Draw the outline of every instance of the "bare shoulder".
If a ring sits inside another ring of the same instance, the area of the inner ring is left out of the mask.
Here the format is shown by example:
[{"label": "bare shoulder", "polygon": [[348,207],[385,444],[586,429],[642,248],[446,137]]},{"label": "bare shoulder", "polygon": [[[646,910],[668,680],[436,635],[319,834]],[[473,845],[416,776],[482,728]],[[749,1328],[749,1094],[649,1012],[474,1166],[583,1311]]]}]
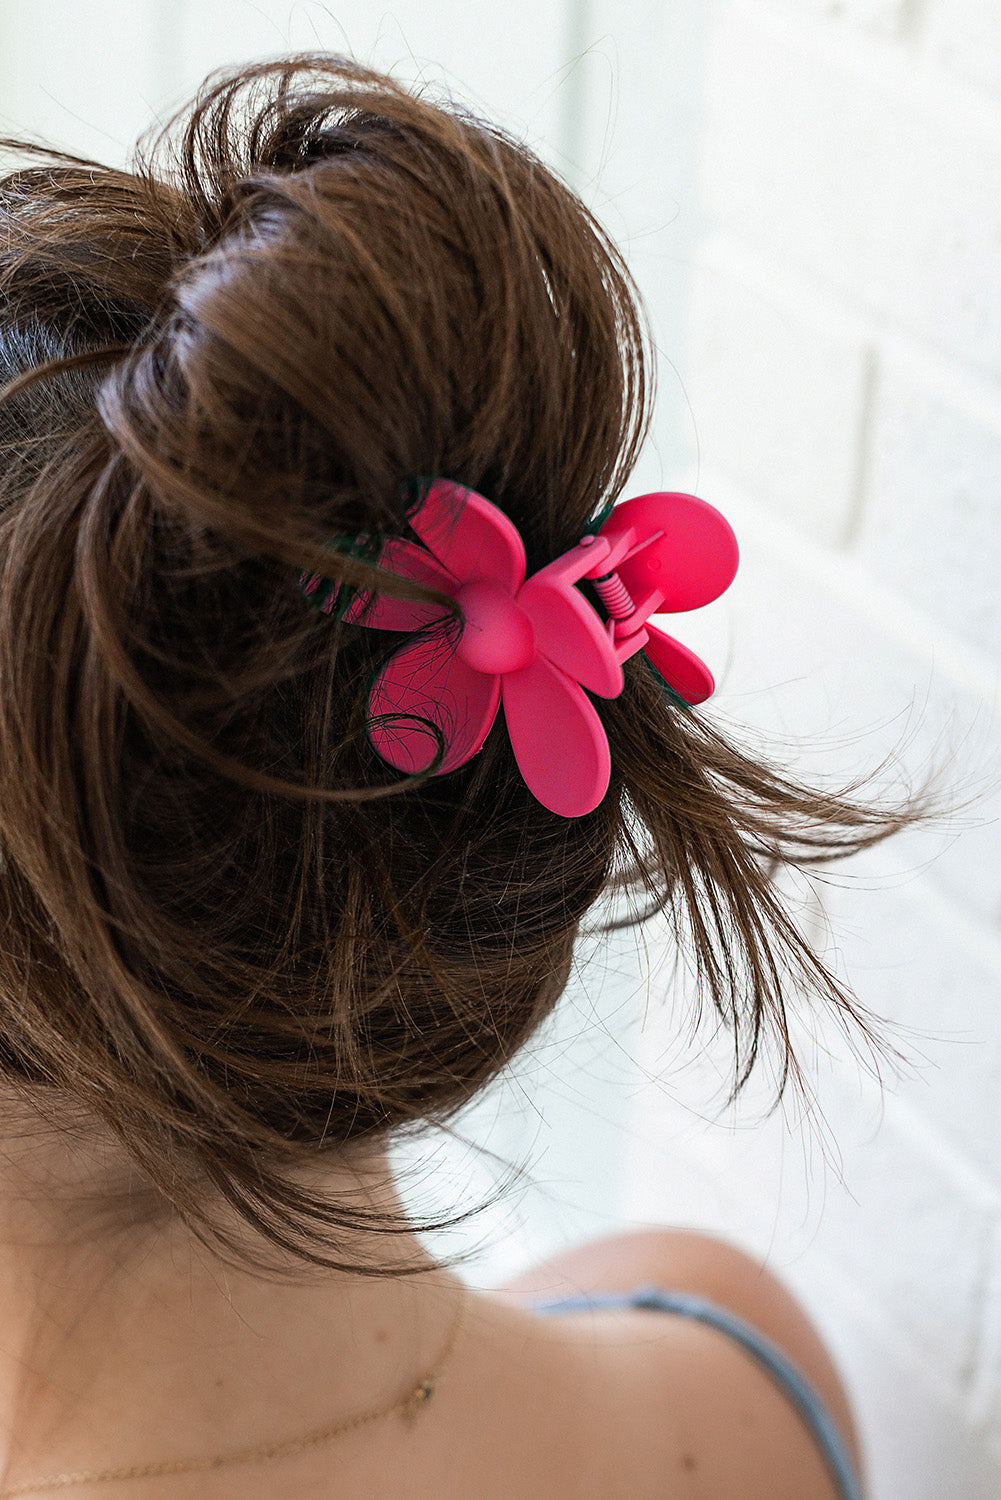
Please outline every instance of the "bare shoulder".
[{"label": "bare shoulder", "polygon": [[[630,1310],[625,1312],[560,1315],[564,1338],[579,1344],[581,1356],[602,1363],[608,1400],[621,1403],[620,1414],[632,1441],[643,1445],[651,1474],[649,1494],[669,1499],[706,1494],[718,1500],[836,1500],[837,1492],[814,1440],[786,1394],[734,1340],[714,1327],[652,1311]],[[728,1309],[763,1334],[792,1360],[825,1404],[858,1464],[857,1442],[847,1397],[830,1355],[806,1313],[777,1278],[734,1246],[694,1232],[656,1229],[618,1235],[591,1243],[531,1268],[501,1291],[514,1304],[583,1292],[625,1291],[650,1282],[669,1290],[694,1292]]]}]

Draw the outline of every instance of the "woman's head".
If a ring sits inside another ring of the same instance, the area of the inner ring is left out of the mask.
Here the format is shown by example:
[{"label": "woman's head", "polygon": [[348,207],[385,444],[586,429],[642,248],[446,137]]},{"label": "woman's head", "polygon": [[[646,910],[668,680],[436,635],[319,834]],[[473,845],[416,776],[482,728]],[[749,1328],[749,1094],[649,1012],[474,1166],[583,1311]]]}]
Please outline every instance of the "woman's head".
[{"label": "woman's head", "polygon": [[436,105],[357,65],[323,54],[270,62],[214,78],[126,173],[45,151],[0,181],[0,684],[0,1085],[59,1129],[104,1130],[150,1183],[130,1231],[175,1213],[219,1241],[211,1213],[223,1205],[303,1260],[338,1266],[338,1234],[384,1221],[300,1187],[316,1166],[376,1152],[392,1133],[446,1120],[516,1055],[564,990],[583,918],[609,889],[644,892],[646,911],[671,910],[680,942],[691,941],[708,995],[733,1025],[740,1081],[770,1026],[788,1062],[782,985],[798,976],[849,1013],[852,1003],[799,937],[771,886],[777,865],[827,858],[884,837],[908,817],[802,789],[728,745],[702,716],[680,709],[637,656],[625,663],[625,692],[596,704],[611,745],[612,785],[596,811],[575,820],[547,812],[523,785],[500,716],[479,755],[446,777],[401,778],[375,755],[365,735],[367,687],[400,638],[315,614],[296,585],[302,568],[410,598],[443,598],[377,572],[370,559],[324,548],[331,535],[404,535],[409,487],[418,475],[445,474],[485,495],[518,525],[531,573],[573,545],[626,482],[649,419],[650,361],[636,292],[618,254],[583,205],[524,146],[453,105]]}]

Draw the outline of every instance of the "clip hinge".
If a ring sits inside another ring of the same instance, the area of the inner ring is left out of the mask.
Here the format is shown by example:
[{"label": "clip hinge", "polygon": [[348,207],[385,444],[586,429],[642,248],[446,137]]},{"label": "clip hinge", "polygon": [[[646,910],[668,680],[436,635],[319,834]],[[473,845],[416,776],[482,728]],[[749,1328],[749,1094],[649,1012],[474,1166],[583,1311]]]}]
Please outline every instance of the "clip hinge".
[{"label": "clip hinge", "polygon": [[663,536],[663,530],[657,530],[637,542],[635,529],[630,527],[614,536],[606,533],[603,539],[609,543],[610,549],[593,570],[584,575],[593,585],[610,617],[607,623],[610,637],[620,663],[643,647],[649,638],[644,628],[645,622],[664,601],[664,592],[653,588],[637,602],[632,597],[617,570],[619,564],[632,558]]}]

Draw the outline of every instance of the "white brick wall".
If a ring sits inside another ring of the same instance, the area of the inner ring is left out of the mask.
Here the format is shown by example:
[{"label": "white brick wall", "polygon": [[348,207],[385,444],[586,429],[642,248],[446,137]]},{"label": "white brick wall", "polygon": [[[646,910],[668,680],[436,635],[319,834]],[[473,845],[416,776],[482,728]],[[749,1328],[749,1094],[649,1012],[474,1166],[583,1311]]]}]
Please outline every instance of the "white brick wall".
[{"label": "white brick wall", "polygon": [[876,34],[894,37],[900,36],[915,12],[915,0],[787,0],[806,14],[836,20],[844,19]]},{"label": "white brick wall", "polygon": [[865,339],[810,292],[788,284],[778,287],[766,268],[749,267],[725,241],[704,245],[693,276],[691,308],[699,329],[699,360],[689,371],[688,390],[700,443],[742,483],[765,496],[794,521],[808,513],[813,534],[835,544],[847,534],[853,516],[859,444],[869,385],[869,353]]},{"label": "white brick wall", "polygon": [[[461,99],[532,139],[559,148],[566,104],[558,70],[564,59],[566,25],[561,5],[531,5],[522,0],[497,8],[471,6],[460,0],[438,0],[431,6],[420,0],[394,0],[389,4],[357,0],[334,7],[318,3],[288,5],[268,0],[158,0],[163,10],[174,19],[174,87],[185,93],[210,70],[227,63],[299,49],[325,49],[350,54],[371,65],[391,71],[401,79],[450,86]],[[522,39],[531,34],[531,55],[527,57]]]},{"label": "white brick wall", "polygon": [[1001,370],[1001,284],[991,273],[1001,233],[1001,144],[995,114],[985,98],[916,63],[911,47],[876,44],[858,30],[805,18],[769,0],[728,0],[716,7],[708,83],[708,130],[703,164],[707,206],[717,228],[819,281],[845,310],[864,310],[916,335],[962,363],[996,376]]},{"label": "white brick wall", "polygon": [[989,0],[936,0],[929,8],[925,33],[925,41],[930,64],[958,78],[983,87],[1001,100],[1001,10]]},{"label": "white brick wall", "polygon": [[722,0],[710,8],[700,160],[703,220],[693,249],[687,344],[678,362],[692,409],[693,442],[687,458],[657,453],[663,481],[697,489],[732,518],[742,544],[742,572],[708,629],[720,686],[713,710],[724,724],[772,737],[804,776],[846,778],[898,746],[898,764],[879,783],[890,791],[936,757],[959,797],[980,793],[980,802],[941,828],[917,831],[839,870],[816,888],[832,957],[864,1003],[887,1018],[911,1065],[882,1069],[885,1099],[829,1022],[804,1052],[820,1108],[816,1128],[761,1117],[761,1088],[716,1126],[703,1119],[727,1054],[682,1056],[667,1020],[651,1022],[644,1056],[653,1080],[637,1100],[628,1210],[644,1220],[705,1224],[761,1253],[793,1285],[826,1333],[854,1394],[869,1457],[874,1500],[986,1500],[1001,1493],[1001,633],[1001,14],[991,0]]},{"label": "white brick wall", "polygon": [[[836,953],[864,1001],[919,1036],[897,1035],[916,1067],[886,1081],[886,1104],[829,1022],[804,1052],[821,1111],[812,1125],[762,1117],[761,1083],[727,1125],[710,1121],[726,1069],[725,1046],[687,1047],[683,995],[669,1003],[664,929],[649,932],[650,963],[621,940],[589,958],[537,1052],[457,1127],[488,1154],[419,1145],[400,1156],[411,1201],[427,1213],[490,1196],[509,1162],[528,1161],[527,1189],[457,1237],[480,1248],[478,1279],[486,1283],[560,1243],[641,1219],[710,1227],[765,1254],[818,1320],[848,1378],[869,1456],[874,1500],[995,1500],[1001,1489],[1001,736],[997,714],[1001,642],[1001,10],[994,0],[672,0],[671,4],[570,0],[497,9],[417,3],[280,6],[267,0],[0,0],[0,112],[5,126],[40,130],[75,149],[120,160],[139,126],[177,101],[211,67],[290,47],[331,46],[415,77],[445,78],[461,96],[527,133],[588,197],[635,267],[660,347],[660,413],[634,486],[694,488],[731,515],[742,544],[742,571],[726,599],[674,628],[712,663],[721,686],[710,712],[772,740],[805,775],[848,778],[899,744],[904,778],[937,754],[962,792],[986,795],[949,828],[913,833],[817,889]],[[647,967],[654,970],[646,1033],[636,1038]],[[625,1059],[636,1053],[649,1081],[638,1091]],[[109,92],[105,37],[120,51]]]},{"label": "white brick wall", "polygon": [[[0,0],[0,134],[12,135],[27,131],[63,148],[117,163],[123,160],[135,135],[150,122],[151,101],[157,97],[159,80],[158,60],[154,46],[159,22],[157,0],[102,0],[70,9],[55,0],[40,0],[37,6],[23,5],[17,0]],[[120,59],[118,68],[109,78],[109,47]]]},{"label": "white brick wall", "polygon": [[[574,84],[559,72],[565,58],[568,25],[564,6],[516,0],[493,12],[451,0],[428,5],[419,0],[395,0],[390,4],[353,0],[334,8],[315,0],[289,5],[280,0],[35,0],[0,0],[0,121],[10,128],[42,132],[53,142],[116,164],[125,164],[137,132],[181,103],[211,70],[265,56],[315,49],[346,53],[407,80],[451,87],[459,97],[554,153],[561,152]],[[521,38],[531,30],[533,55],[527,60]]]},{"label": "white brick wall", "polygon": [[872,438],[867,501],[862,521],[861,556],[875,574],[996,662],[1001,659],[1001,616],[998,581],[1001,576],[1001,408],[994,385],[977,380],[951,381],[937,371],[917,371],[913,360],[885,350],[871,407]]}]

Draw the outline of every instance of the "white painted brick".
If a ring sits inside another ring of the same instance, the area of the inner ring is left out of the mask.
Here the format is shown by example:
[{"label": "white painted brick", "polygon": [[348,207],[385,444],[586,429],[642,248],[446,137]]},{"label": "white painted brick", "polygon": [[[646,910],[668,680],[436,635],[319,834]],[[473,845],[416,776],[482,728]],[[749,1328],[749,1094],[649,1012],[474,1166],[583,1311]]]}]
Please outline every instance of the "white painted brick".
[{"label": "white painted brick", "polygon": [[[60,148],[123,167],[128,160],[135,137],[151,122],[151,102],[159,93],[159,59],[152,41],[158,0],[100,0],[77,12],[58,5],[40,5],[29,10],[17,4],[2,6],[0,57],[0,135],[39,137]],[[113,80],[109,75],[109,42],[113,42],[116,64]]]},{"label": "white painted brick", "polygon": [[731,3],[718,8],[710,66],[703,168],[707,210],[714,225],[774,256],[777,281],[783,264],[798,267],[843,296],[846,306],[871,310],[971,364],[995,374],[1001,371],[1001,228],[1001,136],[996,115],[961,109],[904,62],[876,64],[844,46],[828,47],[811,26],[776,23],[771,11]]},{"label": "white painted brick", "polygon": [[844,19],[878,35],[895,37],[901,34],[909,18],[912,7],[911,0],[786,0],[804,13],[819,17],[826,17],[839,21]]},{"label": "white painted brick", "polygon": [[779,280],[770,289],[745,278],[729,259],[726,245],[715,244],[705,249],[694,272],[691,300],[687,384],[701,461],[732,475],[817,538],[837,543],[848,529],[854,497],[856,461],[866,381],[865,345],[821,305],[791,293]]},{"label": "white painted brick", "polygon": [[977,1371],[971,1395],[971,1415],[984,1434],[986,1444],[1001,1463],[1001,1225],[995,1233],[990,1272],[987,1282]]},{"label": "white painted brick", "polygon": [[980,1300],[998,1201],[966,1174],[953,1172],[953,1159],[913,1132],[910,1119],[889,1097],[881,1107],[867,1079],[862,1089],[839,1077],[816,1080],[822,1116],[803,1122],[780,1111],[762,1120],[763,1092],[729,1113],[730,1124],[711,1121],[717,1071],[726,1062],[723,1042],[710,1049],[716,1057],[668,1072],[652,1045],[645,1054],[646,1069],[659,1083],[648,1084],[637,1100],[636,1157],[629,1184],[628,1211],[632,1218],[707,1227],[765,1258],[777,1275],[789,1275],[807,1291],[819,1281],[840,1288],[843,1300],[862,1305],[884,1339],[936,1369],[938,1383],[957,1397],[970,1378]]},{"label": "white painted brick", "polygon": [[[184,0],[178,49],[184,89],[198,83],[207,71],[228,63],[301,49],[326,49],[355,56],[361,62],[392,73],[403,81],[428,83],[437,96],[441,82],[464,102],[553,151],[559,144],[567,81],[560,71],[566,61],[563,15],[558,6],[516,0],[502,8],[476,7],[454,0],[428,5],[422,0],[395,0],[391,6],[361,2],[337,11],[324,5],[248,4],[246,0],[212,0],[211,5]],[[523,37],[530,34],[533,44],[526,50]]]},{"label": "white painted brick", "polygon": [[927,878],[989,924],[1001,921],[1001,778],[998,766],[1001,720],[996,687],[992,698],[956,681],[935,651],[935,634],[927,646],[887,627],[899,624],[905,609],[848,560],[808,546],[797,534],[750,506],[718,475],[704,469],[698,491],[722,510],[736,527],[742,559],[734,584],[717,606],[712,638],[702,638],[702,611],[690,617],[667,617],[664,624],[712,662],[719,689],[706,708],[740,743],[764,735],[767,754],[809,782],[838,787],[867,770],[875,772],[883,756],[896,755],[897,767],[859,794],[894,800],[904,790],[921,784],[932,765],[944,765],[944,788],[955,804],[978,793],[976,805],[940,826],[912,830],[887,845],[887,855],[901,874],[927,867]]},{"label": "white painted brick", "polygon": [[900,1027],[899,1046],[912,1062],[893,1087],[898,1096],[926,1118],[1001,1191],[1001,1110],[998,1106],[998,1081],[1001,1071],[1001,941],[954,913],[919,881],[867,880],[865,871],[887,869],[888,855],[859,858],[856,889],[840,881],[830,887],[826,898],[840,959],[855,992],[866,1007]]},{"label": "white painted brick", "polygon": [[658,430],[666,452],[677,453],[691,422],[677,360],[683,337],[694,243],[702,232],[697,161],[702,112],[707,31],[702,0],[624,5],[621,0],[589,0],[563,8],[576,31],[566,42],[573,61],[567,82],[579,90],[578,105],[566,114],[564,148],[570,160],[566,176],[621,249],[639,289],[660,351],[657,391]]},{"label": "white painted brick", "polygon": [[953,72],[959,77],[986,89],[1001,99],[1001,9],[991,0],[934,0],[928,7],[925,42],[927,53],[935,63]]},{"label": "white painted brick", "polygon": [[1001,665],[1001,412],[1001,393],[995,396],[992,414],[970,413],[943,392],[916,382],[903,364],[891,362],[880,373],[872,418],[872,455],[862,534],[862,552],[870,568],[954,631],[964,635]]},{"label": "white painted brick", "polygon": [[823,1286],[810,1308],[850,1390],[866,1463],[869,1500],[996,1500],[1001,1491],[1001,1460],[983,1440],[982,1432],[965,1419],[951,1392],[943,1392],[930,1369],[910,1353],[880,1338],[878,1329],[859,1317],[835,1287]]}]

